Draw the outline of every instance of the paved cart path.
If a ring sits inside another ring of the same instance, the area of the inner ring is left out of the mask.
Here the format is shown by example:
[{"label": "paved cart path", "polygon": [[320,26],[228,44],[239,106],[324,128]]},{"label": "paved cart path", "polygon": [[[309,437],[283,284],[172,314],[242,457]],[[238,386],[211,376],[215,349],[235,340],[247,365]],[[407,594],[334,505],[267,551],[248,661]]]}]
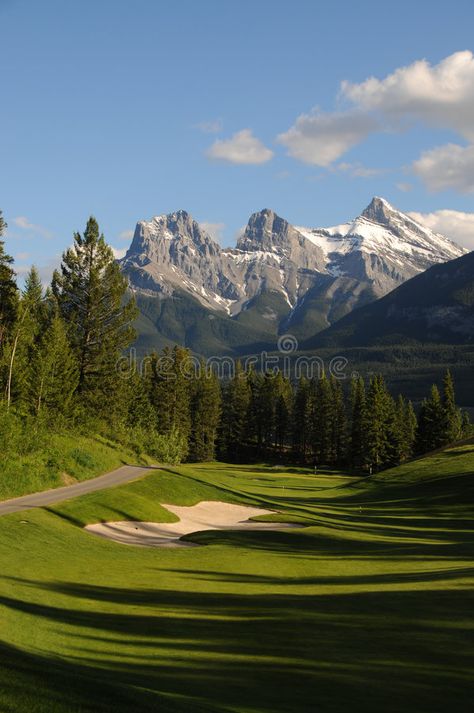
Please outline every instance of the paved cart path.
[{"label": "paved cart path", "polygon": [[0,502],[0,516],[22,511],[32,508],[47,506],[78,496],[127,483],[146,475],[159,466],[137,466],[125,465],[117,469],[92,479],[76,483],[72,485],[31,494]]}]

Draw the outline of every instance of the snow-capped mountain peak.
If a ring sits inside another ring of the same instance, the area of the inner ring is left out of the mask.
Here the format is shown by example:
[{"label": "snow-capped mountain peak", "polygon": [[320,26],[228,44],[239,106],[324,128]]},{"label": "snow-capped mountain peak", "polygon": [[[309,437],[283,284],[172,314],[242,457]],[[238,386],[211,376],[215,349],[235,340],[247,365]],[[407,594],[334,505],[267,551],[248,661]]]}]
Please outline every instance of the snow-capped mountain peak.
[{"label": "snow-capped mountain peak", "polygon": [[[356,218],[348,223],[326,228],[309,228],[297,227],[298,231],[314,244],[322,248],[327,258],[327,271],[333,274],[351,274],[352,270],[348,268],[349,257],[357,254],[366,262],[366,276],[370,279],[375,279],[382,294],[409,278],[435,264],[459,257],[467,251],[444,236],[436,233],[418,223],[406,214],[396,209],[383,198],[374,197],[365,210]],[[373,273],[373,263],[378,260],[384,263],[383,273],[378,279]],[[360,280],[362,274],[359,269],[357,273]],[[354,265],[352,257],[349,268]]]},{"label": "snow-capped mountain peak", "polygon": [[[347,223],[325,228],[310,228],[291,225],[272,210],[266,209],[253,214],[235,249],[222,249],[188,212],[183,210],[138,222],[131,245],[120,265],[128,276],[132,289],[162,299],[185,293],[213,312],[221,312],[231,317],[257,309],[264,310],[258,317],[275,324],[275,329],[290,327],[292,318],[303,322],[302,314],[314,303],[314,309],[323,311],[321,319],[315,323],[322,328],[352,309],[387,293],[405,281],[436,263],[446,262],[467,252],[442,235],[435,233],[392,206],[384,198],[375,197],[360,215]],[[259,301],[267,307],[256,307]]]}]

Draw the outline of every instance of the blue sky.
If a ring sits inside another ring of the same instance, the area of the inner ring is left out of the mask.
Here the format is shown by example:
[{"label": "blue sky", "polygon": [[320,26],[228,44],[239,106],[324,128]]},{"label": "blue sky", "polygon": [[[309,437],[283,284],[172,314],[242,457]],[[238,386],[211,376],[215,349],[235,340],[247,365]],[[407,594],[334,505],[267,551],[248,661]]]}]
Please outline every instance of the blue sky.
[{"label": "blue sky", "polygon": [[319,2],[264,0],[229,2],[214,0],[187,1],[115,0],[0,0],[0,65],[1,87],[0,136],[0,206],[9,224],[6,247],[15,256],[20,274],[33,261],[47,270],[92,213],[96,216],[109,242],[119,249],[126,248],[136,221],[183,208],[211,227],[225,245],[234,243],[236,233],[254,211],[268,206],[295,224],[320,226],[340,223],[359,213],[374,195],[382,195],[402,209],[424,214],[430,225],[473,247],[474,134],[474,68],[472,31],[474,10],[471,2],[459,0],[448,5],[430,2]]}]

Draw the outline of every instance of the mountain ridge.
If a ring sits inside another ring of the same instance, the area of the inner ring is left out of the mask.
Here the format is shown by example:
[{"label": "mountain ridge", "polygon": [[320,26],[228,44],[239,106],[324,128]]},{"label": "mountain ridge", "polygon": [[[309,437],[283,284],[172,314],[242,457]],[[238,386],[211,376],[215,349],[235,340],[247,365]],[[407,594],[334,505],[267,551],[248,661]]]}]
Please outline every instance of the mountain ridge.
[{"label": "mountain ridge", "polygon": [[[269,208],[253,213],[235,248],[222,248],[187,211],[181,210],[137,223],[132,243],[120,264],[140,302],[171,299],[190,303],[196,302],[209,313],[206,317],[199,307],[200,319],[217,319],[224,332],[237,332],[236,324],[253,331],[258,342],[272,340],[284,331],[292,331],[298,339],[305,339],[324,329],[353,310],[377,299],[432,265],[462,255],[465,251],[447,238],[430,230],[395,208],[382,198],[374,197],[361,214],[347,223],[328,228],[307,228],[293,225]],[[195,334],[203,325],[194,325],[186,332],[185,343],[192,348]],[[166,328],[166,338],[173,339],[173,327]],[[163,325],[156,323],[156,331],[163,331]],[[224,326],[226,319],[233,323]]]}]

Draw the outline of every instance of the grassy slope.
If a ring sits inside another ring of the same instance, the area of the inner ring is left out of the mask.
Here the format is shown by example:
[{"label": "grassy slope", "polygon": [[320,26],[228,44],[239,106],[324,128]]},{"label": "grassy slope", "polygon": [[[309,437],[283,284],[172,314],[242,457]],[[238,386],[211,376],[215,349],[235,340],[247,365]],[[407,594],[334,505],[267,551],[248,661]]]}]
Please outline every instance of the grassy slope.
[{"label": "grassy slope", "polygon": [[[333,474],[314,476],[305,471],[222,465],[188,466],[163,470],[126,486],[86,496],[54,508],[0,518],[0,605],[4,646],[0,676],[0,710],[39,713],[102,711],[214,711],[291,713],[357,711],[465,712],[471,709],[472,686],[470,680],[474,649],[471,621],[474,465],[474,447],[468,446],[396,469],[364,482]],[[107,542],[82,531],[77,525],[109,518],[172,519],[158,504],[162,502],[193,504],[204,498],[266,504],[284,511],[286,519],[307,523],[308,529],[277,532],[208,532],[192,536],[207,547],[178,550],[135,548]]]},{"label": "grassy slope", "polygon": [[40,449],[28,454],[14,458],[2,458],[0,465],[0,500],[71,484],[75,481],[82,481],[112,470],[126,463],[134,464],[140,461],[137,456],[102,437],[92,437],[74,434],[49,433],[48,440]]}]

